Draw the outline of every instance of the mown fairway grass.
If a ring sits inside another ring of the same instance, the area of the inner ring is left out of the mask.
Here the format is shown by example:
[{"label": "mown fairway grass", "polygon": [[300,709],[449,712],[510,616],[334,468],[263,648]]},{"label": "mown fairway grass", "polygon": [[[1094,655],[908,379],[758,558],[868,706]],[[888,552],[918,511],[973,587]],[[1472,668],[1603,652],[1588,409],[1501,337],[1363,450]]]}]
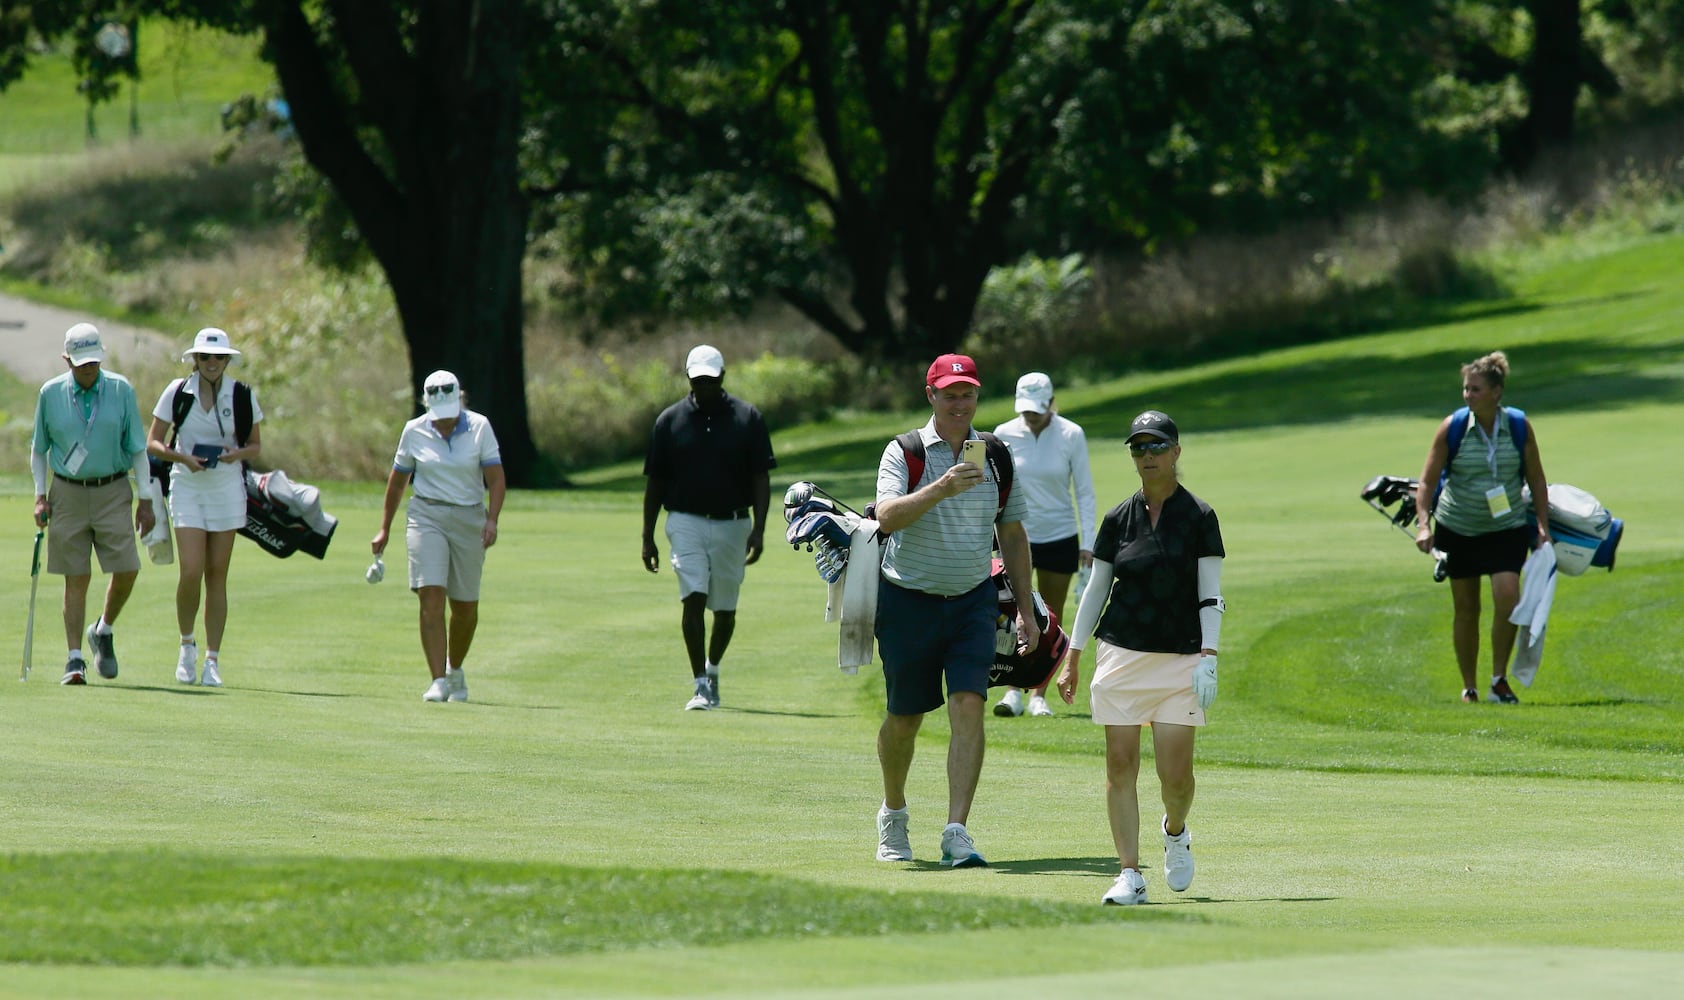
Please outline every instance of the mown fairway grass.
[{"label": "mown fairway grass", "polygon": [[[1134,488],[1118,435],[1139,408],[1165,407],[1184,427],[1184,480],[1220,511],[1228,547],[1222,695],[1201,738],[1194,889],[1176,897],[1148,870],[1153,907],[1117,912],[1094,905],[1116,871],[1101,806],[1100,737],[1082,699],[1053,720],[988,720],[990,755],[971,825],[993,868],[950,872],[933,865],[943,808],[945,720],[929,720],[910,788],[917,864],[872,862],[880,680],[840,675],[809,556],[775,544],[750,574],[719,713],[681,713],[687,693],[670,568],[653,578],[639,568],[636,468],[599,469],[578,492],[512,496],[491,560],[468,705],[427,706],[399,552],[385,585],[361,581],[379,502],[375,484],[329,484],[327,506],[343,520],[328,560],[273,560],[239,543],[222,691],[173,684],[173,571],[149,566],[119,627],[120,679],[61,689],[56,577],[43,581],[33,680],[0,689],[0,996],[382,996],[539,995],[1110,996],[1139,990],[1256,996],[1673,995],[1684,976],[1684,805],[1680,600],[1684,531],[1673,512],[1684,451],[1684,238],[1654,239],[1517,275],[1518,298],[1458,322],[1060,391],[1065,412],[1088,426],[1103,507]],[[1417,474],[1436,419],[1457,404],[1457,364],[1498,346],[1515,362],[1509,400],[1531,411],[1549,477],[1593,489],[1628,525],[1617,571],[1561,581],[1540,679],[1517,708],[1457,704],[1447,592],[1409,542],[1357,499],[1373,474]],[[913,415],[780,432],[777,486],[805,477],[863,503],[877,452]],[[0,544],[9,649],[20,642],[30,541],[25,480],[6,478],[16,527]],[[991,373],[983,427],[1007,416],[1010,373]]]}]

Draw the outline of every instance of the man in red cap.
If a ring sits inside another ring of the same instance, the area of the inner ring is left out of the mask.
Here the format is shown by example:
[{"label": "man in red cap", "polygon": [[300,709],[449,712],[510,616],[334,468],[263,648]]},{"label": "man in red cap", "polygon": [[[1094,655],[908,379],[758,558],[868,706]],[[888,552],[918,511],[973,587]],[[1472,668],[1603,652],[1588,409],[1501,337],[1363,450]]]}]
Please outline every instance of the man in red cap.
[{"label": "man in red cap", "polygon": [[[984,708],[995,645],[997,594],[990,574],[995,535],[1014,593],[1031,593],[1030,548],[1022,523],[1027,509],[1021,491],[1009,491],[1002,504],[1000,471],[983,456],[983,440],[972,428],[980,384],[973,359],[949,353],[937,358],[928,370],[925,391],[934,415],[923,427],[888,443],[879,463],[875,514],[888,540],[884,547],[876,629],[887,692],[887,713],[877,740],[885,797],[878,815],[879,861],[912,861],[905,790],[917,733],[925,714],[942,706],[944,677],[950,727],[948,821],[941,837],[942,864],[954,867],[986,866],[966,827],[984,756]],[[1040,637],[1033,614],[1019,616],[1019,648],[1032,651]]]}]

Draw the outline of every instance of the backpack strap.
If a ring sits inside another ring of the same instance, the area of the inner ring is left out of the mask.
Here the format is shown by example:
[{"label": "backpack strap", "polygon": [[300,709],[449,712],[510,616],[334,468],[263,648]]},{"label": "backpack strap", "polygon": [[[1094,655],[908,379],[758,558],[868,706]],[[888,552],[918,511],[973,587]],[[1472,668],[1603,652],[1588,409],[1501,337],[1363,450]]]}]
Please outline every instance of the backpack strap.
[{"label": "backpack strap", "polygon": [[[1008,446],[994,434],[987,432],[978,432],[978,436],[985,444],[988,462],[992,469],[998,488],[999,512],[1003,512],[1013,484],[1015,469]],[[907,487],[909,492],[916,489],[926,466],[925,446],[920,432],[916,430],[897,435],[896,440],[902,447],[908,471]]]},{"label": "backpack strap", "polygon": [[[236,443],[242,448],[248,443],[252,429],[254,412],[251,387],[237,379],[233,386],[233,403]],[[173,426],[169,444],[172,449],[176,446],[181,426],[189,414],[196,397],[185,389],[186,378],[179,383],[172,399],[172,418]]]},{"label": "backpack strap", "polygon": [[[1454,460],[1466,435],[1471,413],[1470,407],[1462,406],[1450,414],[1450,423],[1447,429],[1447,457],[1433,496],[1434,508],[1448,478],[1449,468]],[[1528,435],[1526,415],[1523,410],[1513,407],[1500,407],[1507,416],[1510,433],[1521,458],[1521,472],[1524,480],[1526,473],[1526,450]]]}]

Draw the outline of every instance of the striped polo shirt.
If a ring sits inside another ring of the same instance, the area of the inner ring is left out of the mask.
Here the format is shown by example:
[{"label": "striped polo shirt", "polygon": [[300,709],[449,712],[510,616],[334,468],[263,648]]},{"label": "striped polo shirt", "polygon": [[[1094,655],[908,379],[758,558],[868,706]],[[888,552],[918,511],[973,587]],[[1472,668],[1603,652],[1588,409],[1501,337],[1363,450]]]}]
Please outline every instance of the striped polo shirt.
[{"label": "striped polo shirt", "polygon": [[[1527,523],[1527,509],[1522,505],[1523,461],[1518,445],[1510,433],[1507,409],[1500,407],[1494,423],[1494,433],[1487,436],[1470,412],[1469,425],[1456,454],[1449,464],[1449,474],[1434,514],[1439,524],[1460,535],[1471,536],[1522,527]],[[1487,491],[1497,485],[1502,485],[1508,498],[1509,513],[1493,519],[1485,495]]]},{"label": "striped polo shirt", "polygon": [[[1003,512],[999,506],[998,484],[992,470],[985,469],[985,481],[957,496],[943,499],[911,524],[892,534],[883,550],[882,577],[903,588],[948,598],[966,594],[990,577],[995,522],[1007,523],[1024,521],[1026,506],[1022,490],[1012,489]],[[881,456],[876,491],[877,503],[908,494],[939,479],[960,460],[935,431],[933,418],[919,431],[925,444],[925,467],[921,480],[909,488],[904,450],[898,442],[891,440]],[[976,438],[974,428],[966,433],[968,438]]]}]

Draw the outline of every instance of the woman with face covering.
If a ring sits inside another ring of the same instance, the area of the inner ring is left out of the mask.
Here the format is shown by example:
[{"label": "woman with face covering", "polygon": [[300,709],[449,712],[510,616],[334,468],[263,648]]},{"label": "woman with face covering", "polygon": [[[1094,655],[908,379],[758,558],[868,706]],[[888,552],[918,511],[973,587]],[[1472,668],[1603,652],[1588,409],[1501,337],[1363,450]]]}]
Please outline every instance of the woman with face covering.
[{"label": "woman with face covering", "polygon": [[[232,348],[227,333],[215,327],[200,330],[182,360],[192,362],[193,373],[169,383],[153,411],[146,449],[152,457],[171,464],[169,498],[179,570],[176,603],[181,642],[175,678],[182,683],[221,687],[219,654],[227,619],[227,575],[237,530],[246,524],[246,494],[243,463],[259,456],[262,411],[251,389],[226,374],[241,352]],[[198,648],[195,625],[203,592],[205,653],[202,674],[197,672]]]}]

